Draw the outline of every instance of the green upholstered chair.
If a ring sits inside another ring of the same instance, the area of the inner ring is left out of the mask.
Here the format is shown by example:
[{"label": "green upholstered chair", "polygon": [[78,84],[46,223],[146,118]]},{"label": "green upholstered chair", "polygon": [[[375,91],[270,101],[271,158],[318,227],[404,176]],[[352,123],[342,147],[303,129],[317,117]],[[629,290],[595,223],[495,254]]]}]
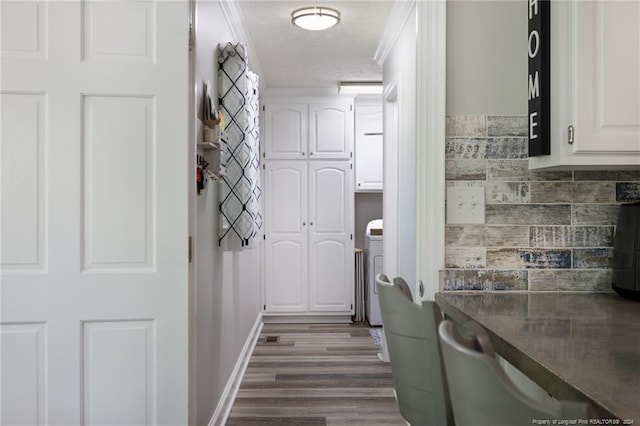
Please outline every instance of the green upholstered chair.
[{"label": "green upholstered chair", "polygon": [[383,273],[376,277],[383,327],[390,358],[396,394],[400,413],[407,422],[414,426],[441,426],[454,424],[443,370],[437,333],[437,325],[442,319],[441,311],[434,302],[426,301],[419,305],[413,302],[409,287],[403,279],[397,277],[392,284]]},{"label": "green upholstered chair", "polygon": [[476,322],[471,321],[459,327],[448,319],[440,323],[438,330],[449,388],[449,393],[457,426],[478,425],[507,426],[530,425],[534,419],[540,420],[545,419],[553,420],[566,419],[572,420],[589,418],[587,404],[575,402],[552,400],[538,401],[525,394],[513,384],[499,364],[486,330]]}]

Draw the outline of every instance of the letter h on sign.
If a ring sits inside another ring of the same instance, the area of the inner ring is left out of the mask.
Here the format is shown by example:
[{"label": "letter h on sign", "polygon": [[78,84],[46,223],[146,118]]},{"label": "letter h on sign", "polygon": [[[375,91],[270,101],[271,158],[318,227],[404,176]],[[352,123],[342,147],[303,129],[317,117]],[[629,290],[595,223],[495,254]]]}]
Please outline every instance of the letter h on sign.
[{"label": "letter h on sign", "polygon": [[528,0],[528,73],[529,148],[529,156],[550,155],[550,29],[550,0]]}]

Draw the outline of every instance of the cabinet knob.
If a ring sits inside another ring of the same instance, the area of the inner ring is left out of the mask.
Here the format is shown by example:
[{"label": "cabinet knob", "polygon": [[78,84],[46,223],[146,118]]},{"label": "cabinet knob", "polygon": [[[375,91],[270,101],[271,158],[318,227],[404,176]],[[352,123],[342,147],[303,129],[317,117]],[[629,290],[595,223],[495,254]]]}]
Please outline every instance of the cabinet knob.
[{"label": "cabinet knob", "polygon": [[301,155],[304,156],[305,154],[305,152],[301,152]]},{"label": "cabinet knob", "polygon": [[313,155],[315,154],[312,152],[310,152],[311,157]]},{"label": "cabinet knob", "polygon": [[302,225],[305,226],[306,226],[306,222],[302,222]]},{"label": "cabinet knob", "polygon": [[310,226],[313,226],[313,222],[310,222]]}]

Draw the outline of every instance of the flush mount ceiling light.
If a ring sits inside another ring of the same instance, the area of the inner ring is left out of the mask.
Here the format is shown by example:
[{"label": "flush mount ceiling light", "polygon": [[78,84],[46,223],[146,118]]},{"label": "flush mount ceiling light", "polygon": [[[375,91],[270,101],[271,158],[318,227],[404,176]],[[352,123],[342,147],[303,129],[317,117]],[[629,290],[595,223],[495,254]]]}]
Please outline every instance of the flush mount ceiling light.
[{"label": "flush mount ceiling light", "polygon": [[382,94],[383,89],[382,82],[376,81],[362,81],[360,82],[340,82],[339,85],[338,90],[340,94]]},{"label": "flush mount ceiling light", "polygon": [[313,6],[294,10],[291,15],[292,19],[291,20],[292,24],[304,29],[313,31],[324,30],[332,27],[340,22],[340,14],[338,10],[319,6]]}]

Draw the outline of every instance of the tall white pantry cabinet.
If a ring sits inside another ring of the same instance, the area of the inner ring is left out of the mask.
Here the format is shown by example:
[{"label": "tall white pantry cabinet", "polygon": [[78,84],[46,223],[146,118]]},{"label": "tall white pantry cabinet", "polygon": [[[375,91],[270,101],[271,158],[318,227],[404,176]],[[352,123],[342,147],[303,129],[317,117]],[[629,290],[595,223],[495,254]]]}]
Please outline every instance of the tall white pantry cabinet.
[{"label": "tall white pantry cabinet", "polygon": [[353,229],[354,225],[353,152],[354,116],[352,98],[326,98],[265,99],[263,103],[263,137],[265,230],[264,241],[265,255],[264,310],[266,316],[283,319],[287,317],[330,317],[339,321],[349,321],[353,311],[354,285],[354,252]]}]

